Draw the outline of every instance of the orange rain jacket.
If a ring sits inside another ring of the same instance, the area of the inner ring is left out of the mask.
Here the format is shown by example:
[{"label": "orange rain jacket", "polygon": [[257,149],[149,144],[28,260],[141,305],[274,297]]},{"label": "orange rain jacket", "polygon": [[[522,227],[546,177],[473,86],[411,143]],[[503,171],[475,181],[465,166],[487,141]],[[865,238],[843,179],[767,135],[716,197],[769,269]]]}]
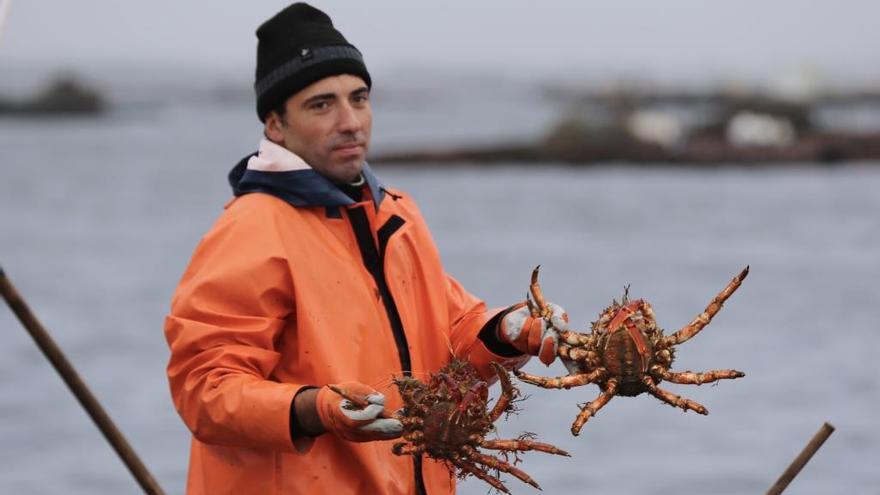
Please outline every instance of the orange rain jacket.
[{"label": "orange rain jacket", "polygon": [[187,494],[414,494],[422,482],[429,495],[454,493],[455,481],[445,466],[427,458],[420,462],[391,453],[392,440],[355,444],[326,433],[295,449],[289,432],[291,400],[302,387],[356,380],[371,385],[385,394],[389,411],[403,406],[391,379],[406,370],[421,378],[449,363],[451,350],[473,363],[488,378],[490,361],[500,361],[509,367],[523,364],[528,357],[493,354],[477,335],[496,314],[445,273],[430,233],[414,202],[406,194],[384,190],[366,165],[365,201],[356,203],[312,169],[283,172],[245,171],[245,159],[229,175],[236,195],[196,250],[176,292],[164,327],[172,355],[167,368],[174,405],[193,434]]}]

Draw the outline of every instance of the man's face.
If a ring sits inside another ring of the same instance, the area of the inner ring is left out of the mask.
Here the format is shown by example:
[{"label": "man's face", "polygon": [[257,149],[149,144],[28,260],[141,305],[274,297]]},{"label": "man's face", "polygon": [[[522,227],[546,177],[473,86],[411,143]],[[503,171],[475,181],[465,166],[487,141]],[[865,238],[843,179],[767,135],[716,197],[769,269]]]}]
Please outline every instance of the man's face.
[{"label": "man's face", "polygon": [[372,119],[369,90],[363,80],[356,76],[343,74],[325,78],[310,85],[288,98],[285,104],[286,113],[283,118],[271,111],[265,122],[265,133],[270,140],[285,147],[302,158],[316,171],[336,183],[353,182],[362,170],[370,140]]}]

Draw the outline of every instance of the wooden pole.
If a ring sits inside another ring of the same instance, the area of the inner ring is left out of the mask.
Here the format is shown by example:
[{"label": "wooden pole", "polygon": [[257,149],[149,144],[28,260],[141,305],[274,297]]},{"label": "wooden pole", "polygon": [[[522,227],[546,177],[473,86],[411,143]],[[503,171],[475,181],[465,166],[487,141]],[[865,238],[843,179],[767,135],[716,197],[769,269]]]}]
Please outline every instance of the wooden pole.
[{"label": "wooden pole", "polygon": [[40,323],[0,267],[0,293],[44,354],[49,360],[108,441],[145,492],[150,495],[164,495],[164,492],[84,382],[49,334]]},{"label": "wooden pole", "polygon": [[833,432],[835,428],[826,421],[801,452],[783,473],[773,486],[766,492],[766,495],[780,495]]}]

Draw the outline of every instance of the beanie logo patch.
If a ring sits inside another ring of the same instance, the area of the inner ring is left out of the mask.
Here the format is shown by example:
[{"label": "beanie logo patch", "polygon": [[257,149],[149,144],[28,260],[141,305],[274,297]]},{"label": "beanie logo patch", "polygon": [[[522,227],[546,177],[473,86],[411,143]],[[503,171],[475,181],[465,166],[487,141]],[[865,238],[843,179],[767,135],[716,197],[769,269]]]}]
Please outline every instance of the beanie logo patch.
[{"label": "beanie logo patch", "polygon": [[313,58],[314,55],[312,51],[308,48],[302,48],[300,52],[300,57],[302,61],[307,61]]}]

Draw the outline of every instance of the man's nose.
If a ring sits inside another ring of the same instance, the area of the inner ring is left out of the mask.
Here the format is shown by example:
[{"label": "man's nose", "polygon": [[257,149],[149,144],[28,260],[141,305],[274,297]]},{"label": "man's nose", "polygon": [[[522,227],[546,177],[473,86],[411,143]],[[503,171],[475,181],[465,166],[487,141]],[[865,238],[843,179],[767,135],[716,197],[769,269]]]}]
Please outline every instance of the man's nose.
[{"label": "man's nose", "polygon": [[339,112],[337,118],[337,127],[339,132],[350,133],[361,131],[362,123],[356,110],[350,103],[345,102],[339,106]]}]

